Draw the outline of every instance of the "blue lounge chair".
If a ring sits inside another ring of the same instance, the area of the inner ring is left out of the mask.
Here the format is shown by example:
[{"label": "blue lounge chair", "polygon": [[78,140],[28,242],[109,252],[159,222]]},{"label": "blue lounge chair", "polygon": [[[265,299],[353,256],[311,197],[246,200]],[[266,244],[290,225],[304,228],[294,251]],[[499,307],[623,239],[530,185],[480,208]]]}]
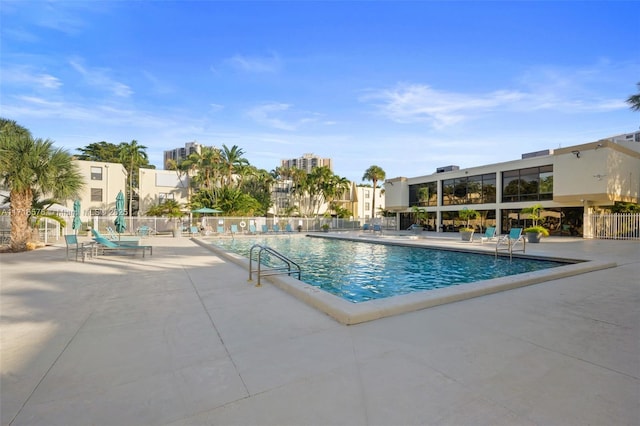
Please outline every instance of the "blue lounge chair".
[{"label": "blue lounge chair", "polygon": [[152,254],[152,246],[144,245],[134,245],[118,244],[103,237],[97,237],[93,239],[97,244],[97,248],[101,250],[103,254],[108,251],[135,251],[142,250],[143,257],[145,257],[146,251],[149,250],[151,256]]},{"label": "blue lounge chair", "polygon": [[238,233],[238,225],[232,224],[230,228],[232,236],[233,235]]},{"label": "blue lounge chair", "polygon": [[279,225],[275,224],[273,226],[273,231],[277,233],[280,232],[280,229]]},{"label": "blue lounge chair", "polygon": [[256,234],[257,232],[256,226],[254,224],[250,224],[249,226],[249,230],[250,234]]},{"label": "blue lounge chair", "polygon": [[[496,249],[496,258],[499,250],[507,250],[510,256],[515,251],[522,251],[524,254],[526,247],[526,242],[522,234],[523,228],[512,228],[509,233],[501,237],[497,238]],[[522,242],[522,249],[515,249],[518,242]],[[502,245],[506,245],[507,247],[501,248]]]},{"label": "blue lounge chair", "polygon": [[288,233],[292,233],[293,231],[291,224],[286,224],[285,229],[286,232]]},{"label": "blue lounge chair", "polygon": [[370,229],[370,225],[365,223],[363,226],[363,231],[369,231]]},{"label": "blue lounge chair", "polygon": [[150,235],[151,231],[149,227],[150,226],[142,225],[144,226],[140,226],[137,230],[137,234],[142,237],[145,237]]},{"label": "blue lounge chair", "polygon": [[217,233],[222,234],[224,233],[224,226],[222,225],[218,225],[217,228]]},{"label": "blue lounge chair", "polygon": [[269,232],[268,227],[267,225],[262,225],[261,228],[262,229],[262,233],[267,233]]},{"label": "blue lounge chair", "polygon": [[480,240],[481,244],[486,241],[494,241],[498,238],[495,236],[496,228],[494,227],[488,227],[485,232],[484,235],[481,236]]},{"label": "blue lounge chair", "polygon": [[373,226],[373,234],[378,233],[382,234],[382,229],[381,225],[375,224]]},{"label": "blue lounge chair", "polygon": [[[140,239],[139,237],[126,237],[118,236],[116,233],[115,236],[111,238],[111,241],[116,241],[122,245],[137,245]],[[101,234],[97,229],[93,228],[91,231],[94,238],[103,238],[108,240],[108,238]],[[108,226],[107,230],[110,228]]]},{"label": "blue lounge chair", "polygon": [[199,230],[197,226],[191,226],[190,229],[190,233],[193,237],[194,236],[199,234]]}]

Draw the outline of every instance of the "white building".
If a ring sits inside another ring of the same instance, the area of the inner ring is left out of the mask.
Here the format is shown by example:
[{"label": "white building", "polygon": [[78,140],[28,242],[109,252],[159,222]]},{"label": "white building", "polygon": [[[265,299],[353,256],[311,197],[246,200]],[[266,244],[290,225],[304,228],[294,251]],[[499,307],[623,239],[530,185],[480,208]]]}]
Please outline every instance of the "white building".
[{"label": "white building", "polygon": [[187,158],[190,154],[195,153],[201,153],[202,145],[195,141],[192,142],[187,142],[184,147],[164,151],[164,157],[163,166],[166,170],[168,167],[168,161],[172,160],[176,162],[179,162]]},{"label": "white building", "polygon": [[501,233],[506,233],[511,227],[528,226],[525,216],[520,213],[523,208],[539,203],[545,210],[544,226],[550,229],[551,235],[582,235],[585,214],[599,207],[610,206],[617,201],[638,203],[640,199],[640,132],[554,150],[525,154],[518,160],[463,169],[451,166],[440,168],[433,174],[410,178],[402,176],[385,180],[386,210],[396,212],[399,229],[406,229],[415,221],[414,207],[427,212],[428,218],[423,224],[430,230],[443,231],[455,231],[462,223],[456,216],[461,209],[468,208],[481,212],[481,217],[472,224],[480,232],[488,226],[496,226]]},{"label": "white building", "polygon": [[304,170],[309,174],[313,168],[318,167],[327,167],[331,170],[333,170],[332,163],[332,159],[328,158],[322,158],[311,153],[307,153],[300,156],[302,157],[285,160],[281,160],[281,166],[287,168],[295,168],[299,169]]}]

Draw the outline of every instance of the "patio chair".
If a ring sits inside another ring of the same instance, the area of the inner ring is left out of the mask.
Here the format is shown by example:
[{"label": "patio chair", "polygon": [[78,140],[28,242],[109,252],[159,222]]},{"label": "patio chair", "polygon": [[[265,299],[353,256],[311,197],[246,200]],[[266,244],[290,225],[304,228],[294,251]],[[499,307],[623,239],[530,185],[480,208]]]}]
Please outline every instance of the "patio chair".
[{"label": "patio chair", "polygon": [[369,231],[370,229],[370,225],[366,223],[363,226],[363,231]]},{"label": "patio chair", "polygon": [[485,232],[484,235],[481,236],[480,240],[481,244],[485,242],[486,241],[493,241],[497,240],[497,238],[495,234],[497,228],[493,227],[488,227]]},{"label": "patio chair", "polygon": [[285,232],[290,233],[294,232],[293,231],[291,224],[289,224],[287,223],[285,227]]},{"label": "patio chair", "polygon": [[222,234],[224,233],[224,226],[222,225],[218,225],[217,228],[217,233]]},{"label": "patio chair", "polygon": [[66,246],[66,258],[68,262],[70,250],[71,251],[75,252],[75,259],[77,262],[80,255],[83,263],[86,257],[92,257],[93,253],[93,248],[94,242],[82,243],[78,241],[77,235],[71,234],[73,235],[64,235]]},{"label": "patio chair", "polygon": [[230,228],[232,236],[233,235],[238,233],[238,225],[234,224],[232,224]]},{"label": "patio chair", "polygon": [[249,230],[250,234],[256,234],[257,232],[256,226],[254,224],[250,224],[249,226]]},{"label": "patio chair", "polygon": [[146,251],[149,250],[151,256],[152,254],[152,246],[148,245],[135,245],[119,244],[109,240],[103,237],[97,237],[93,239],[97,244],[97,248],[100,249],[103,254],[109,251],[134,251],[141,250],[143,257],[145,257]]},{"label": "patio chair", "polygon": [[[120,237],[115,233],[115,237],[110,240],[119,243],[117,244],[126,245],[138,245],[139,237]],[[91,232],[95,240],[97,238],[103,238],[109,240],[108,238],[103,235],[96,229],[92,228]],[[107,226],[107,231],[109,228]]]},{"label": "patio chair", "polygon": [[280,232],[280,228],[278,224],[274,224],[272,228],[274,233],[275,231],[276,233]]},{"label": "patio chair", "polygon": [[150,226],[142,225],[144,226],[140,226],[137,230],[137,234],[142,237],[145,237],[150,235],[151,233],[151,229],[148,227]]},{"label": "patio chair", "polygon": [[374,235],[376,233],[382,234],[382,226],[377,224],[374,224],[373,227],[373,231]]},{"label": "patio chair", "polygon": [[[510,257],[514,251],[522,251],[524,254],[526,247],[526,242],[522,234],[523,228],[512,228],[508,234],[501,236],[497,238],[496,249],[496,258],[499,250],[508,250]],[[522,249],[515,250],[515,248],[518,242],[522,242]],[[505,248],[501,248],[502,244],[507,246]]]},{"label": "patio chair", "polygon": [[199,234],[199,230],[197,226],[191,226],[190,229],[190,233],[193,237],[194,236]]},{"label": "patio chair", "polygon": [[261,227],[262,233],[267,233],[269,232],[268,227],[267,225],[262,225]]}]

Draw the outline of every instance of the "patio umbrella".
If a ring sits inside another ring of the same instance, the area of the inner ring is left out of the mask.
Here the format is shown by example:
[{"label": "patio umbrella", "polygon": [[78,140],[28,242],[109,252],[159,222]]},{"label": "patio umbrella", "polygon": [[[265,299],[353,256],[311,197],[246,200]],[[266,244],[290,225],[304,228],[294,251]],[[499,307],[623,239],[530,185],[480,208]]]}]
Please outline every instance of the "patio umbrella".
[{"label": "patio umbrella", "polygon": [[73,215],[72,228],[75,232],[76,236],[78,232],[78,230],[81,226],[80,211],[80,202],[79,200],[75,200],[73,206]]},{"label": "patio umbrella", "polygon": [[[121,190],[116,197],[116,210],[117,216],[114,222],[116,232],[119,234],[123,233],[126,229],[126,223],[124,215],[124,206],[125,204],[124,195]],[[119,237],[120,240],[120,234]]]}]

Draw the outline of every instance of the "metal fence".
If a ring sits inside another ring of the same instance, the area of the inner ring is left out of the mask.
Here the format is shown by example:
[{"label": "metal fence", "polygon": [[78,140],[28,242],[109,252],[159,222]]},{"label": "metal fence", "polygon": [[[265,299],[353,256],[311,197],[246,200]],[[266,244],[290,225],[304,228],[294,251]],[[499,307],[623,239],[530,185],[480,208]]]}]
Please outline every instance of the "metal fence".
[{"label": "metal fence", "polygon": [[[137,234],[141,227],[147,227],[152,235],[172,234],[176,228],[184,233],[190,233],[193,226],[201,233],[209,234],[238,232],[238,233],[287,231],[304,232],[323,231],[327,224],[329,230],[355,230],[362,229],[365,223],[372,223],[371,219],[365,218],[345,219],[320,217],[316,218],[286,217],[253,217],[205,216],[176,219],[161,217],[132,216],[126,218],[127,229],[125,234]],[[95,216],[88,222],[83,223],[80,233],[89,233],[93,227],[101,233],[106,233],[108,228],[114,228],[115,217],[107,216]],[[387,230],[396,230],[396,218],[376,218],[373,222],[380,225]],[[73,233],[69,224],[62,232]]]},{"label": "metal fence", "polygon": [[593,214],[589,215],[585,215],[584,238],[603,239],[634,240],[640,240],[640,214]]}]

